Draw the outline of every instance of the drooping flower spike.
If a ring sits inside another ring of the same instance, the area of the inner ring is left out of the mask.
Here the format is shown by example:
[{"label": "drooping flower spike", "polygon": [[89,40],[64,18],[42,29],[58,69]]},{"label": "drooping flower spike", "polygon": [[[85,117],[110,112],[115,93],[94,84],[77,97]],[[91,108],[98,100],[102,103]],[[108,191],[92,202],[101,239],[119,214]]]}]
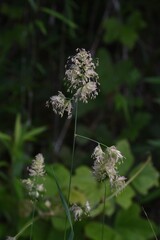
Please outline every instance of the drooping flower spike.
[{"label": "drooping flower spike", "polygon": [[105,151],[102,151],[100,144],[98,144],[98,145],[94,150],[93,154],[90,156],[94,159],[95,159],[93,166],[93,174],[97,180],[98,181],[102,181],[108,178],[112,189],[119,190],[123,189],[125,185],[125,180],[126,178],[122,176],[119,176],[117,169],[117,164],[120,164],[122,161],[123,157],[121,153],[115,146],[107,147]]}]

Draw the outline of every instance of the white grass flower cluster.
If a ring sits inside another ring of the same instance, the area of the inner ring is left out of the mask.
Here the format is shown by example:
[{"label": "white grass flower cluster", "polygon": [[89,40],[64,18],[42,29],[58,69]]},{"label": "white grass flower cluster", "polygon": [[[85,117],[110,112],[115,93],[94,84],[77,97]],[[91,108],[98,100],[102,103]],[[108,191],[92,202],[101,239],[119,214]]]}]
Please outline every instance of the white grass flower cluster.
[{"label": "white grass flower cluster", "polygon": [[117,169],[117,165],[121,163],[122,163],[123,157],[120,151],[116,149],[116,147],[115,146],[107,147],[105,151],[103,151],[99,143],[98,146],[95,148],[93,153],[91,157],[94,159],[95,159],[93,167],[93,173],[97,181],[102,181],[106,179],[108,177],[110,182],[111,188],[116,190],[120,190],[124,188],[125,184],[125,177],[121,176],[119,176]]},{"label": "white grass flower cluster", "polygon": [[66,68],[65,77],[67,84],[69,93],[70,92],[74,92],[74,96],[75,100],[79,100],[84,102],[87,103],[89,98],[95,98],[98,94],[98,87],[99,83],[98,81],[99,77],[97,73],[95,72],[96,64],[94,64],[91,54],[84,49],[76,49],[77,54],[75,56],[71,57],[68,58],[67,63],[65,67]]},{"label": "white grass flower cluster", "polygon": [[33,198],[38,198],[44,193],[45,189],[43,183],[41,183],[37,182],[38,178],[37,180],[38,177],[43,177],[45,174],[44,166],[45,167],[44,163],[44,159],[42,154],[40,153],[35,156],[35,159],[32,160],[32,164],[30,168],[28,168],[29,174],[29,178],[22,180],[22,182],[24,185],[27,191],[29,196]]},{"label": "white grass flower cluster", "polygon": [[67,63],[65,66],[66,71],[65,72],[65,81],[68,88],[67,92],[68,90],[72,95],[71,99],[66,98],[64,94],[62,92],[58,92],[58,95],[57,95],[50,97],[49,101],[46,102],[46,106],[47,106],[51,105],[55,113],[60,115],[62,118],[64,114],[64,112],[67,112],[69,119],[72,115],[72,108],[73,110],[72,102],[75,101],[81,101],[85,103],[87,103],[89,99],[95,99],[98,94],[98,88],[99,84],[98,79],[99,79],[98,75],[95,71],[96,65],[98,64],[94,64],[91,54],[84,49],[77,49],[76,51],[76,55],[68,58]]},{"label": "white grass flower cluster", "polygon": [[67,112],[68,116],[68,118],[71,118],[72,114],[72,107],[71,100],[69,100],[65,97],[63,93],[59,91],[58,94],[59,95],[53,96],[51,97],[49,101],[48,100],[46,104],[49,108],[49,104],[51,104],[54,112],[57,114],[59,114],[62,118],[63,116],[65,111]]},{"label": "white grass flower cluster", "polygon": [[71,206],[70,210],[73,214],[75,222],[76,221],[81,221],[82,217],[86,215],[87,216],[88,216],[91,210],[91,208],[89,203],[88,200],[84,206],[78,206],[76,203],[72,205],[72,208]]}]

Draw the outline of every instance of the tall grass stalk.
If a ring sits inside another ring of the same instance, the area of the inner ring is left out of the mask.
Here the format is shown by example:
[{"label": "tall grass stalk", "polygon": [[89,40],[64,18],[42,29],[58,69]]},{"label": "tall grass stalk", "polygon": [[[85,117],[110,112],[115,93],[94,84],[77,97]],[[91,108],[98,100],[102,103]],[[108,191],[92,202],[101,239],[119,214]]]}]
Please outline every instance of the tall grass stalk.
[{"label": "tall grass stalk", "polygon": [[33,208],[32,216],[31,221],[32,225],[31,223],[30,234],[30,240],[32,239],[33,233],[33,227],[34,223],[33,225],[35,217],[36,203],[36,199],[34,199]]},{"label": "tall grass stalk", "polygon": [[105,214],[106,200],[106,180],[104,183],[104,194],[103,207],[103,211],[102,224],[101,236],[101,240],[104,240],[104,232],[105,218]]},{"label": "tall grass stalk", "polygon": [[[79,101],[75,102],[75,113],[74,128],[73,140],[72,151],[72,155],[70,167],[70,173],[69,180],[68,193],[67,202],[69,206],[69,201],[71,189],[72,177],[73,170],[74,166],[75,154],[76,138],[77,128],[78,110],[78,102]],[[67,225],[67,217],[66,215],[65,224],[64,239],[64,240],[66,239]]]}]

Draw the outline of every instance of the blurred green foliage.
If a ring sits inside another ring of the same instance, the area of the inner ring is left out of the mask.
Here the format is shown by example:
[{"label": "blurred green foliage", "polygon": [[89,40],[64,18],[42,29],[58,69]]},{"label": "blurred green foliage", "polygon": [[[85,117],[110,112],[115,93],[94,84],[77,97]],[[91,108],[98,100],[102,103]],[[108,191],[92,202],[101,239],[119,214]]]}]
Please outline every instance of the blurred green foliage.
[{"label": "blurred green foliage", "polygon": [[[0,238],[4,239],[8,235],[15,235],[25,224],[30,218],[30,207],[26,204],[26,198],[19,180],[26,175],[25,168],[36,153],[42,152],[48,161],[46,168],[48,173],[45,182],[48,196],[52,199],[54,208],[60,209],[60,217],[40,219],[34,224],[34,240],[48,239],[63,239],[64,220],[65,218],[54,178],[50,170],[54,166],[55,174],[63,193],[67,198],[67,193],[73,134],[73,122],[58,118],[45,108],[45,103],[48,98],[62,88],[62,82],[64,74],[64,67],[67,57],[74,54],[77,47],[89,49],[93,56],[99,59],[98,73],[100,78],[101,90],[97,99],[86,104],[79,104],[78,115],[78,133],[97,140],[108,145],[116,144],[126,158],[120,172],[130,178],[141,166],[147,158],[149,152],[152,156],[152,161],[131,184],[126,188],[122,194],[106,203],[106,223],[103,235],[115,240],[152,239],[153,235],[146,218],[141,213],[141,205],[143,205],[155,227],[160,223],[159,199],[160,195],[159,185],[160,153],[159,149],[160,145],[160,116],[159,112],[160,100],[160,82],[159,69],[160,49],[159,44],[160,38],[158,30],[160,19],[159,13],[160,1],[147,2],[143,0],[137,1],[103,1],[79,1],[67,0],[63,2],[57,0],[53,1],[36,1],[32,0],[24,1],[17,0],[11,3],[7,1],[0,3],[0,23],[1,27],[0,40],[1,55],[0,60],[0,99],[1,103],[0,114],[1,123],[0,132]],[[103,207],[100,202],[104,192],[103,188],[95,182],[91,174],[92,161],[90,156],[95,145],[87,140],[77,138],[76,147],[76,160],[74,164],[75,170],[72,183],[71,202],[83,203],[88,199],[92,205],[98,204],[91,217],[74,225],[75,239],[100,239],[102,211]],[[28,239],[29,229],[24,234],[23,239]]]}]

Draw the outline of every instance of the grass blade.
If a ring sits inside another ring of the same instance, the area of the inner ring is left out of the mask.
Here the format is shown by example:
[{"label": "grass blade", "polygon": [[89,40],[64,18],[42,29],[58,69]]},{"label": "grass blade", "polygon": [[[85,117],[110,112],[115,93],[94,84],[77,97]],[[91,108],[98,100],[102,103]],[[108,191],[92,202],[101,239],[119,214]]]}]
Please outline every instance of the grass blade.
[{"label": "grass blade", "polygon": [[54,169],[53,172],[53,176],[58,189],[59,195],[62,202],[62,204],[65,210],[68,221],[70,225],[71,230],[68,240],[73,240],[74,238],[74,234],[72,222],[70,211],[68,207],[67,203],[64,196],[62,192],[59,184],[54,172]]}]

